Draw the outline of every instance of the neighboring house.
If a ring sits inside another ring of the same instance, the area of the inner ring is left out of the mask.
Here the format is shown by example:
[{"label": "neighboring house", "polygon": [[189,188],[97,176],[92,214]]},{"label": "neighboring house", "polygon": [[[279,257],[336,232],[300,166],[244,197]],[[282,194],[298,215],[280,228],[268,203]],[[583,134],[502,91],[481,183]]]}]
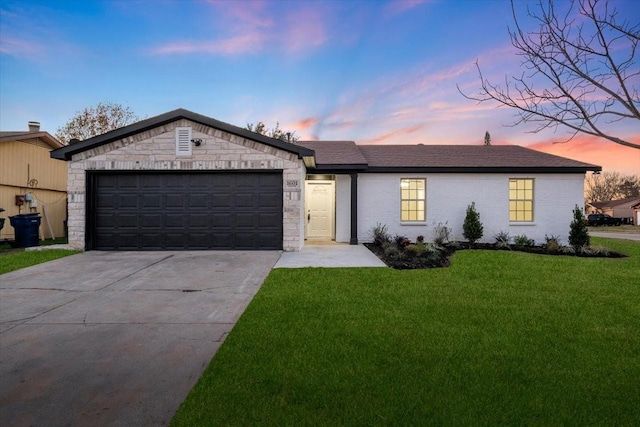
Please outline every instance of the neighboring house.
[{"label": "neighboring house", "polygon": [[640,203],[640,197],[630,197],[624,199],[595,202],[589,203],[587,206],[592,213],[601,213],[609,215],[616,218],[624,218],[630,220],[634,218],[634,211],[633,206]]},{"label": "neighboring house", "polygon": [[[64,146],[48,132],[40,131],[40,124],[36,122],[29,122],[29,131],[0,131],[0,207],[6,210],[0,215],[7,218],[4,227],[0,232],[0,239],[14,239],[14,230],[8,218],[21,213],[38,212],[42,217],[40,235],[51,239],[49,224],[55,237],[63,237],[65,233],[66,208],[67,166],[50,157],[50,151]],[[46,210],[46,222],[44,216]]]},{"label": "neighboring house", "polygon": [[52,157],[68,161],[69,179],[69,243],[78,248],[113,250],[216,249],[250,249],[299,250],[308,239],[354,243],[371,241],[371,229],[378,223],[386,224],[390,233],[432,239],[434,223],[446,223],[453,230],[455,239],[462,239],[461,231],[467,206],[474,201],[484,226],[484,241],[492,241],[495,234],[503,230],[513,235],[525,234],[541,243],[546,234],[559,236],[566,242],[574,206],[583,206],[584,175],[588,171],[600,171],[600,167],[515,146],[356,145],[353,141],[314,141],[289,144],[185,110],[180,109],[53,151]]},{"label": "neighboring house", "polygon": [[636,225],[640,225],[640,202],[632,206],[634,223]]}]

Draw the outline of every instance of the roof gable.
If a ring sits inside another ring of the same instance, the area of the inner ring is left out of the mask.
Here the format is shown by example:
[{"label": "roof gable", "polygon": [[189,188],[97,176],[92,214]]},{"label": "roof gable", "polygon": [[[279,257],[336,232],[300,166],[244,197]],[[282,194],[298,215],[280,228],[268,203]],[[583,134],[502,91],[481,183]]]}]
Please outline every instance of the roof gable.
[{"label": "roof gable", "polygon": [[633,207],[637,204],[640,204],[640,197],[630,197],[622,199],[602,201],[589,203],[592,206],[597,209],[610,208],[618,207],[629,208]]},{"label": "roof gable", "polygon": [[276,148],[296,154],[301,158],[313,156],[313,151],[303,147],[272,138],[202,115],[183,109],[178,109],[159,115],[106,133],[77,143],[65,146],[51,152],[51,157],[63,160],[70,160],[73,155],[146,131],[181,119],[185,119],[220,130]]},{"label": "roof gable", "polygon": [[63,144],[50,134],[47,132],[39,132],[17,131],[2,131],[0,134],[0,142],[5,142],[16,141],[27,142],[30,140],[37,139],[41,141],[52,149],[56,149],[64,146]]}]

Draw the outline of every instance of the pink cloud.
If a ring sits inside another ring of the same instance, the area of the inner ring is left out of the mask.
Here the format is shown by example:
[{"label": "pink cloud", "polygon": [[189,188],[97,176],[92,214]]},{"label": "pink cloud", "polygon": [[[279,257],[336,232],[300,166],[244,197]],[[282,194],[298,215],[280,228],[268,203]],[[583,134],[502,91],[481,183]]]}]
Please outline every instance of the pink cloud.
[{"label": "pink cloud", "polygon": [[255,52],[259,50],[265,41],[261,34],[253,33],[245,33],[245,34],[218,41],[207,41],[203,42],[195,41],[188,41],[176,43],[171,43],[160,47],[154,50],[154,53],[160,55],[200,53],[230,55],[236,55]]},{"label": "pink cloud", "polygon": [[400,14],[412,9],[425,3],[427,3],[427,0],[393,0],[386,4],[385,8],[387,12],[392,15]]},{"label": "pink cloud", "polygon": [[203,40],[187,40],[179,42],[171,42],[152,49],[151,54],[162,55],[189,54],[234,55],[253,54],[269,50],[294,54],[300,54],[324,45],[329,39],[326,24],[327,17],[321,8],[313,4],[302,3],[298,8],[287,8],[283,11],[274,10],[274,4],[258,1],[227,2],[211,1],[209,3],[219,20],[215,25],[223,35]]},{"label": "pink cloud", "polygon": [[[402,144],[413,143],[415,142],[407,142],[405,137],[408,135],[414,134],[425,127],[425,125],[421,124],[419,125],[415,125],[395,130],[391,132],[373,138],[360,140],[358,143],[367,144],[387,144],[391,143]],[[399,138],[403,139],[400,141],[396,140]]]},{"label": "pink cloud", "polygon": [[572,141],[564,143],[556,143],[553,139],[527,145],[530,148],[552,154],[570,158],[584,162],[602,166],[604,171],[617,171],[626,174],[640,175],[640,150],[624,146],[599,138],[587,135],[580,135],[575,137]]},{"label": "pink cloud", "polygon": [[0,39],[0,53],[17,57],[33,58],[35,56],[41,55],[45,49],[40,43],[12,37],[11,36],[3,35]]},{"label": "pink cloud", "polygon": [[320,9],[313,7],[306,7],[299,10],[293,10],[287,14],[285,21],[287,22],[285,29],[286,34],[280,41],[288,52],[292,53],[296,53],[321,46],[328,40],[327,32],[325,26],[325,19]]}]

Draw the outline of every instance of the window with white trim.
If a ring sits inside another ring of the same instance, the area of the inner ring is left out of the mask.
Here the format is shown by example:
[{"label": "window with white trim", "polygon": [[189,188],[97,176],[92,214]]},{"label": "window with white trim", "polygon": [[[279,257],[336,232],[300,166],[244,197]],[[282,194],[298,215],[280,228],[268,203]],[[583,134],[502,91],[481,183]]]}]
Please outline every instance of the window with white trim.
[{"label": "window with white trim", "polygon": [[176,156],[188,156],[192,155],[192,146],[191,142],[192,136],[192,127],[177,127],[175,130],[175,136]]},{"label": "window with white trim", "polygon": [[509,222],[532,222],[534,217],[533,212],[534,209],[533,204],[534,179],[528,178],[513,178],[509,180]]},{"label": "window with white trim", "polygon": [[401,222],[424,222],[426,214],[425,212],[426,198],[426,179],[404,178],[400,182],[401,192]]}]

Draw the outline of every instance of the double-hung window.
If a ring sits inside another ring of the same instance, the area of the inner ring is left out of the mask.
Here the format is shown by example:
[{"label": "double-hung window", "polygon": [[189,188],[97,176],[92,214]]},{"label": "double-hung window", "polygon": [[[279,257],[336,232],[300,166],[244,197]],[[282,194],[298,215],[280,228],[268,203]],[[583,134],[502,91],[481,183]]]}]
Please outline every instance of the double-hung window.
[{"label": "double-hung window", "polygon": [[533,204],[534,200],[533,196],[534,188],[534,179],[528,178],[513,178],[509,180],[509,222],[532,222],[534,217],[534,208]]},{"label": "double-hung window", "polygon": [[407,178],[403,178],[400,183],[401,189],[401,222],[424,222],[426,217],[425,205],[426,205],[426,179]]}]

